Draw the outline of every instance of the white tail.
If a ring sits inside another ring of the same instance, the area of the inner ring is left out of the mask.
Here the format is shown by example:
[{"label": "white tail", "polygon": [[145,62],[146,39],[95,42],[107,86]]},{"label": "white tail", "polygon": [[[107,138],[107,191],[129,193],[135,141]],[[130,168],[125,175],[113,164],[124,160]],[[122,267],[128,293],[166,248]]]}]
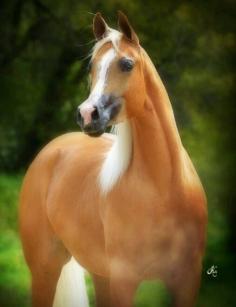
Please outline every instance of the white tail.
[{"label": "white tail", "polygon": [[63,267],[60,277],[57,284],[56,293],[54,299],[53,307],[88,307],[89,305],[88,296],[87,296],[85,280],[84,275],[84,270],[76,261],[72,256],[70,261]]}]

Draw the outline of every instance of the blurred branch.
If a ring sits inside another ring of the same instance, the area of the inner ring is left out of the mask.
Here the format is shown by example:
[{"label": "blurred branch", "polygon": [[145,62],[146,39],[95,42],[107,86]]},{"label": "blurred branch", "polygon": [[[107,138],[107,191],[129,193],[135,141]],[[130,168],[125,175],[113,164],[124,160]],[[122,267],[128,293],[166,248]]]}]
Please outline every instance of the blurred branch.
[{"label": "blurred branch", "polygon": [[26,49],[28,45],[35,37],[35,33],[38,28],[40,28],[41,24],[42,24],[42,20],[37,20],[36,22],[31,25],[19,43],[11,48],[12,51],[9,53],[5,54],[2,58],[0,62],[0,68],[3,70],[5,68]]},{"label": "blurred branch", "polygon": [[70,23],[65,20],[67,19],[60,18],[53,13],[50,9],[50,8],[40,1],[38,0],[32,0],[37,12],[41,12],[44,14],[49,15],[47,16],[51,18],[50,19],[59,25],[66,32],[67,36],[72,42],[76,42],[78,38],[79,34],[79,31],[77,31],[73,28],[71,27]]},{"label": "blurred branch", "polygon": [[[58,63],[57,67],[51,77],[46,89],[42,102],[35,113],[35,117],[31,128],[26,135],[24,139],[25,143],[21,146],[21,150],[18,155],[18,165],[24,165],[30,161],[35,153],[42,145],[44,143],[50,139],[51,137],[50,131],[53,131],[54,125],[58,124],[55,118],[58,110],[64,102],[65,98],[62,93],[65,79],[71,66],[77,58],[75,54],[76,49],[69,45],[66,45],[62,51]],[[84,60],[78,72],[71,82],[75,83],[79,83],[83,79],[85,72],[87,64]]]},{"label": "blurred branch", "polygon": [[[23,37],[20,38],[20,36],[17,31],[21,22],[21,18],[23,7],[24,1],[20,0],[16,2],[13,12],[12,25],[13,30],[10,33],[10,37],[9,41],[11,42],[10,53],[7,49],[4,53],[4,48],[2,48],[0,58],[0,69],[2,70],[8,66],[16,58],[20,56],[23,51],[27,48],[29,44],[32,40],[36,39],[38,31],[41,28],[42,24],[45,25],[45,22],[53,21],[65,31],[68,44],[74,45],[78,42],[79,38],[79,31],[76,30],[69,25],[69,22],[66,22],[65,19],[57,17],[45,4],[38,0],[32,0],[36,12],[38,16],[36,21],[33,22],[26,32]],[[76,51],[79,53],[79,50]],[[83,55],[78,54],[79,56]]]}]

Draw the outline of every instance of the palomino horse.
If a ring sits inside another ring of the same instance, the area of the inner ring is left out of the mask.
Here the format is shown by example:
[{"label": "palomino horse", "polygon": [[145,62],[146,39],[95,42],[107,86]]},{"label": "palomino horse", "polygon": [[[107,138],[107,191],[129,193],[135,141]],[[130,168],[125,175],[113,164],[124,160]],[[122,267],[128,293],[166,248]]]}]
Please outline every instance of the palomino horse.
[{"label": "palomino horse", "polygon": [[[79,305],[79,294],[71,279],[62,277],[70,271],[70,276],[77,272],[77,269],[69,269],[71,263],[76,268],[78,262],[92,275],[95,287],[97,306],[127,307],[132,306],[139,286],[143,281],[162,280],[171,294],[173,306],[184,307],[193,306],[199,289],[204,248],[207,216],[205,195],[201,183],[188,155],[182,145],[169,99],[163,84],[146,52],[141,47],[137,36],[125,15],[120,11],[118,21],[120,32],[110,28],[98,12],[94,18],[93,28],[97,42],[94,47],[91,62],[91,92],[88,98],[78,109],[78,121],[84,133],[70,133],[56,138],[42,150],[31,165],[24,180],[21,196],[20,216],[21,234],[25,256],[32,275],[32,296],[33,306],[47,307],[60,305],[66,307]],[[57,296],[66,287],[68,302],[61,303]],[[103,133],[109,125],[115,125],[116,135]],[[57,286],[58,280],[66,281],[64,286]],[[87,303],[85,298],[80,306],[84,307]]]}]

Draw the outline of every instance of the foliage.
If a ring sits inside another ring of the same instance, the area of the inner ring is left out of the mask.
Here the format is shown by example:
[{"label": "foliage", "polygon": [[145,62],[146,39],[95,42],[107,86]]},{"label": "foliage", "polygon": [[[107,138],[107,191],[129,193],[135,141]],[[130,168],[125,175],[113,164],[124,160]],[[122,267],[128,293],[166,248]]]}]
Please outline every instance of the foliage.
[{"label": "foliage", "polygon": [[24,261],[19,239],[15,232],[13,232],[10,230],[5,230],[2,234],[0,240],[0,270],[1,274],[0,281],[0,301],[2,307],[17,307],[19,306],[26,307],[30,306],[29,291],[29,273]]},{"label": "foliage", "polygon": [[134,304],[135,307],[155,307],[157,306],[162,307],[166,307],[171,305],[171,300],[166,288],[165,287],[160,281],[145,281],[140,284],[140,285],[137,290],[135,297]]}]

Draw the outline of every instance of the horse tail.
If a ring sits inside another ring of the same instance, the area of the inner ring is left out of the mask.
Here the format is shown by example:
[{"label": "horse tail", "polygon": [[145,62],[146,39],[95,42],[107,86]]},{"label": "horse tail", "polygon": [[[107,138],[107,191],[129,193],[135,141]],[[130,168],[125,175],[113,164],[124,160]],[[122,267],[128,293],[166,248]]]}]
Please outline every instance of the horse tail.
[{"label": "horse tail", "polygon": [[76,261],[72,256],[70,261],[62,268],[61,274],[57,284],[56,293],[54,299],[53,307],[88,307],[89,305],[88,296],[87,296],[85,280],[84,275],[84,270]]}]

